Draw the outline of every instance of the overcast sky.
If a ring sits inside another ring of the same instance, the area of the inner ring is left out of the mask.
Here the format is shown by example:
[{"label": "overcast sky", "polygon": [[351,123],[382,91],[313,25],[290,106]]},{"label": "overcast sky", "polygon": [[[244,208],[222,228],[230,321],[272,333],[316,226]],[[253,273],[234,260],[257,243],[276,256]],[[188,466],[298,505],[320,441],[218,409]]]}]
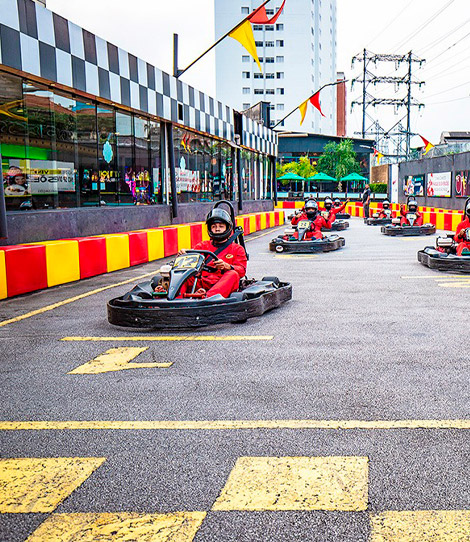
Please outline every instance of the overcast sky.
[{"label": "overcast sky", "polygon": [[[413,88],[413,97],[427,106],[420,111],[414,107],[411,129],[437,144],[442,131],[454,130],[470,131],[470,0],[345,0],[338,0],[338,44],[337,67],[349,79],[360,74],[363,65],[358,63],[351,70],[351,58],[365,48],[376,53],[390,53],[405,54],[412,50],[414,54],[428,62],[420,69],[413,67],[414,79],[427,82],[421,90]],[[213,0],[55,0],[46,0],[49,8],[106,39],[167,71],[172,72],[172,48],[173,32],[180,33],[180,66],[184,66],[214,41]],[[185,74],[181,79],[210,94],[215,94],[214,57],[209,55],[206,59]],[[387,130],[407,113],[403,107],[394,114],[393,108],[370,108],[371,115]],[[406,94],[404,85],[396,94],[393,86],[369,86],[368,92],[377,97],[400,97]],[[348,111],[348,135],[353,136],[354,132],[361,129],[362,109],[356,106],[352,114]],[[380,69],[370,65],[371,71],[385,75],[395,75],[395,66],[389,62]],[[363,87],[357,83],[353,89],[348,85],[348,101],[361,96]],[[411,145],[419,146],[421,141],[415,137]],[[403,74],[406,68],[402,67],[398,73]],[[233,47],[242,47],[234,41]]]}]

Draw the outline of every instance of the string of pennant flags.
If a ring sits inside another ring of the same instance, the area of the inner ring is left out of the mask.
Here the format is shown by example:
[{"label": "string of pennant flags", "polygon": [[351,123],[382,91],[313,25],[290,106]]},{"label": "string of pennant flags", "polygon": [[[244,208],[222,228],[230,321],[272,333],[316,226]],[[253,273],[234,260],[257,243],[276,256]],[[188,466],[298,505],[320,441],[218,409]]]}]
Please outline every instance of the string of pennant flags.
[{"label": "string of pennant flags", "polygon": [[[424,145],[424,149],[423,156],[425,156],[431,149],[435,147],[435,145],[434,145],[425,138],[423,136],[419,135],[419,136],[422,140]],[[374,148],[373,151],[373,156],[376,160],[377,165],[379,165],[382,158],[384,158],[384,154],[381,153],[378,149]]]}]

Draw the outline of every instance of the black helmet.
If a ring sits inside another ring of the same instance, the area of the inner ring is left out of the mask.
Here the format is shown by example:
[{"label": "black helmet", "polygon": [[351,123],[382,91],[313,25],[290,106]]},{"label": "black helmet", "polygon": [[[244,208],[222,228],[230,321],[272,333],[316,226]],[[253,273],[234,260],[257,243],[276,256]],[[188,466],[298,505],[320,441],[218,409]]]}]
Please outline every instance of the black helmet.
[{"label": "black helmet", "polygon": [[324,201],[324,205],[326,210],[330,210],[331,209],[333,205],[333,201],[330,197],[326,197]]},{"label": "black helmet", "polygon": [[416,212],[418,209],[418,204],[416,200],[412,199],[408,201],[408,207],[409,211],[414,212]]},{"label": "black helmet", "polygon": [[388,199],[384,199],[382,204],[384,209],[389,209],[390,205],[390,201]]},{"label": "black helmet", "polygon": [[465,207],[465,214],[470,220],[470,198],[468,199],[467,199]]},{"label": "black helmet", "polygon": [[[209,237],[212,240],[220,243],[228,239],[233,229],[233,224],[230,216],[228,212],[220,208],[215,208],[209,212],[206,218],[206,223]],[[226,225],[227,229],[222,233],[213,233],[211,230],[211,226],[215,223],[222,223]]]},{"label": "black helmet", "polygon": [[313,200],[308,200],[310,201],[307,201],[304,208],[308,219],[314,219],[316,216],[318,212],[318,206],[317,202]]}]

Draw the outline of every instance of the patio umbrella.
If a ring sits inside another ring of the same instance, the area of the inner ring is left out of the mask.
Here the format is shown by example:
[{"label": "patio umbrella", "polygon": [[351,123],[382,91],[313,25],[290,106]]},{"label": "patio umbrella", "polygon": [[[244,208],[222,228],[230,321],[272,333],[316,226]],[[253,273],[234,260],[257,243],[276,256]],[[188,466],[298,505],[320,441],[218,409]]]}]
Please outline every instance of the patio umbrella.
[{"label": "patio umbrella", "polygon": [[341,177],[341,181],[368,181],[368,179],[356,173],[352,173],[342,178]]},{"label": "patio umbrella", "polygon": [[311,177],[308,178],[308,180],[313,180],[319,182],[336,182],[336,179],[322,172],[320,172],[315,175]]},{"label": "patio umbrella", "polygon": [[303,181],[306,179],[294,173],[289,172],[284,175],[280,177],[276,178],[279,180],[290,180]]}]

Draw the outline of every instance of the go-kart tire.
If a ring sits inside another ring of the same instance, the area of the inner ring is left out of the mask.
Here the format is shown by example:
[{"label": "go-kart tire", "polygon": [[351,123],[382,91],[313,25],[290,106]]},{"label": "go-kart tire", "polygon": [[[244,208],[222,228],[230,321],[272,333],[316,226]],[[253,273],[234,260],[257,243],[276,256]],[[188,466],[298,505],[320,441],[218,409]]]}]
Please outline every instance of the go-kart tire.
[{"label": "go-kart tire", "polygon": [[371,226],[376,226],[380,225],[380,226],[392,224],[392,219],[378,218],[370,218],[365,221],[368,226],[373,225]]},{"label": "go-kart tire", "polygon": [[335,222],[331,225],[333,226],[329,229],[325,228],[323,229],[322,227],[322,231],[326,232],[329,231],[343,231],[349,228],[349,223],[347,222]]},{"label": "go-kart tire", "polygon": [[336,214],[336,219],[339,220],[347,220],[351,218],[351,215],[348,213],[338,213],[340,214]]},{"label": "go-kart tire", "polygon": [[275,247],[275,251],[278,253],[280,253],[284,252],[284,246],[282,245],[276,245]]},{"label": "go-kart tire", "polygon": [[438,251],[433,247],[428,246],[417,252],[417,258],[420,263],[431,269],[448,272],[466,274],[470,273],[470,256],[459,256],[452,254],[442,253]]},{"label": "go-kart tire", "polygon": [[272,282],[276,285],[280,285],[280,281],[278,277],[274,276],[265,276],[267,277],[263,277],[262,280],[264,282]]}]

